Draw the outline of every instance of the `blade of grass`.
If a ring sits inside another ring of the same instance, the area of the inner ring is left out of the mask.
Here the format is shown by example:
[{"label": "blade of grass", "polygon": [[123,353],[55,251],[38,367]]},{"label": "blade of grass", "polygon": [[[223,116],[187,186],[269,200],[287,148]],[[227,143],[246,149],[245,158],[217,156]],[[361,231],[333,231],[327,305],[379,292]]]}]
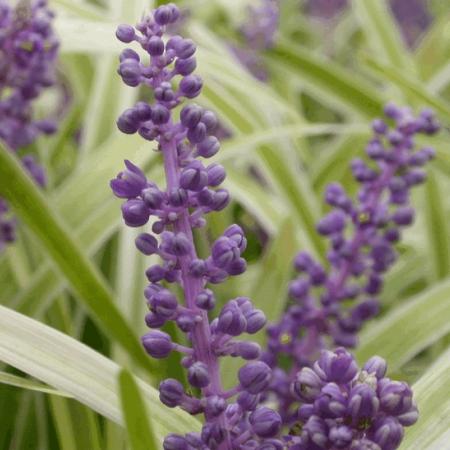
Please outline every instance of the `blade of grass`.
[{"label": "blade of grass", "polygon": [[415,73],[414,62],[408,50],[402,40],[399,28],[390,10],[387,0],[353,0],[352,4],[352,8],[360,22],[362,31],[366,36],[368,43],[380,58],[386,62],[409,72]]},{"label": "blade of grass", "polygon": [[[0,360],[58,389],[68,393],[81,402],[106,417],[122,425],[123,420],[117,392],[117,377],[120,370],[119,366],[110,360],[74,339],[43,324],[0,305]],[[152,413],[150,418],[158,439],[173,431],[184,433],[199,430],[200,424],[195,418],[178,409],[171,410],[160,404],[158,391],[149,385],[139,380],[139,385],[149,409]]]},{"label": "blade of grass", "polygon": [[450,275],[450,229],[448,223],[448,217],[442,191],[438,181],[438,174],[434,171],[429,171],[427,182],[425,184],[425,192],[426,200],[424,203],[426,211],[426,218],[428,241],[427,249],[430,255],[433,268],[432,275],[433,280],[441,280]]},{"label": "blade of grass", "polygon": [[115,304],[111,291],[95,267],[77,244],[61,219],[47,202],[42,194],[24,171],[17,159],[5,148],[0,146],[0,193],[9,202],[16,213],[34,232],[39,239],[58,269],[64,274],[74,290],[84,302],[106,334],[126,348],[135,361],[145,369],[150,370],[152,366],[137,340],[133,331],[121,314]]},{"label": "blade of grass", "polygon": [[410,95],[422,104],[432,107],[438,113],[444,116],[448,122],[450,119],[450,105],[438,97],[427,91],[426,87],[421,83],[409,77],[395,67],[380,63],[367,56],[364,59],[370,69],[378,76],[392,83],[401,89],[405,94]]},{"label": "blade of grass", "polygon": [[414,397],[418,404],[418,408],[420,412],[420,417],[418,423],[413,426],[407,428],[405,437],[400,447],[400,450],[442,450],[448,447],[448,443],[450,438],[450,396],[448,395],[450,382],[450,347],[427,371],[421,379],[413,385]]},{"label": "blade of grass", "polygon": [[390,370],[395,371],[423,350],[450,332],[450,303],[448,299],[450,295],[450,278],[408,300],[401,306],[391,309],[385,317],[379,319],[375,322],[362,333],[360,340],[361,344],[356,352],[359,362],[364,362],[373,355],[377,354],[388,360]]},{"label": "blade of grass", "polygon": [[301,47],[283,42],[274,49],[269,52],[267,59],[270,66],[277,70],[287,69],[289,74],[293,74],[299,78],[301,83],[307,83],[313,90],[320,91],[325,98],[331,98],[348,111],[368,117],[378,116],[382,110],[384,100],[371,85],[360,79],[331,60],[327,60]]},{"label": "blade of grass", "polygon": [[119,386],[121,402],[131,450],[158,450],[161,445],[157,445],[157,441],[153,431],[147,419],[148,415],[144,402],[143,402],[139,388],[130,372],[122,370],[119,375]]},{"label": "blade of grass", "polygon": [[43,384],[20,376],[14,375],[0,370],[0,383],[19,388],[33,391],[42,392],[42,393],[60,396],[66,397],[70,397],[70,394],[54,389]]}]

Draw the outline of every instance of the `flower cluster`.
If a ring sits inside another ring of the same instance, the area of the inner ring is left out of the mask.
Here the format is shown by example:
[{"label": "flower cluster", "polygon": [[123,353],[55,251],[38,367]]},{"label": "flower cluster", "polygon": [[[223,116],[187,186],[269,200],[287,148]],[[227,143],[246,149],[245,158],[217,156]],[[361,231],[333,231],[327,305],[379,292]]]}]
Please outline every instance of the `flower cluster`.
[{"label": "flower cluster", "polygon": [[13,151],[22,148],[32,143],[41,133],[48,134],[54,132],[56,128],[55,122],[48,120],[33,120],[32,102],[41,94],[42,90],[54,84],[55,80],[55,63],[57,56],[58,42],[51,26],[53,14],[48,8],[46,0],[33,0],[30,5],[20,2],[17,7],[13,9],[6,1],[0,0],[0,7],[0,89],[2,93],[0,104],[0,137]]},{"label": "flower cluster", "polygon": [[241,28],[240,31],[245,43],[245,46],[233,47],[233,51],[244,66],[259,80],[264,81],[267,79],[267,72],[261,60],[261,52],[274,46],[275,42],[275,36],[278,29],[279,21],[279,0],[260,0],[261,4],[249,6],[248,19]]},{"label": "flower cluster", "polygon": [[[52,134],[56,129],[56,124],[51,120],[34,120],[33,115],[33,103],[43,90],[54,84],[58,42],[52,28],[53,13],[48,9],[46,0],[34,0],[30,2],[19,2],[16,7],[12,7],[6,0],[0,0],[0,138],[11,151],[16,151],[33,143],[40,134]],[[46,182],[45,173],[32,155],[26,155],[22,160],[23,165],[38,185],[44,186]],[[0,246],[6,242],[13,240],[14,233],[11,229],[14,221],[9,221],[7,227],[9,232],[3,231],[0,235]]]},{"label": "flower cluster", "polygon": [[322,348],[337,345],[351,348],[357,344],[357,334],[365,321],[377,314],[379,307],[377,296],[382,288],[384,274],[396,259],[394,245],[400,238],[402,228],[411,224],[414,219],[414,210],[408,205],[410,189],[426,180],[423,167],[434,155],[433,149],[426,147],[417,150],[413,138],[416,133],[433,134],[440,128],[430,110],[424,110],[417,118],[412,115],[410,110],[389,104],[385,109],[386,116],[396,123],[395,128],[390,129],[385,121],[377,120],[373,123],[374,136],[367,146],[366,151],[373,164],[357,159],[352,162],[353,176],[361,185],[356,201],[351,200],[340,184],[333,183],[326,188],[325,202],[333,208],[317,225],[317,231],[329,239],[330,247],[328,254],[329,270],[304,251],[299,253],[293,264],[300,275],[290,284],[289,293],[293,301],[279,322],[268,327],[268,348],[262,359],[275,369],[278,365],[280,356],[288,356],[292,364],[286,372],[277,367],[271,388],[279,396],[286,421],[290,416],[289,407],[292,401],[289,387],[293,378],[300,368],[311,365]]},{"label": "flower cluster", "polygon": [[[220,186],[226,176],[224,168],[216,163],[206,164],[205,160],[217,153],[220,145],[214,134],[217,120],[214,114],[193,103],[181,107],[181,101],[199,96],[202,86],[201,78],[193,74],[196,67],[195,43],[176,35],[164,41],[163,35],[167,27],[178,20],[180,13],[175,5],[169,4],[158,8],[144,18],[135,28],[128,25],[119,25],[116,35],[124,43],[137,42],[149,57],[144,62],[137,52],[129,48],[122,51],[118,72],[127,86],[148,86],[153,93],[153,104],[140,102],[123,113],[118,120],[118,128],[125,133],[139,133],[144,139],[157,142],[163,159],[166,178],[165,190],[148,180],[140,169],[127,160],[125,169],[110,184],[115,195],[123,199],[122,212],[125,223],[133,227],[145,226],[152,217],[151,231],[140,234],[136,240],[136,247],[146,255],[158,255],[163,262],[149,267],[145,274],[150,282],[145,291],[149,311],[145,323],[153,330],[143,336],[142,343],[148,354],[155,358],[164,358],[174,351],[183,353],[182,365],[186,369],[189,383],[200,395],[191,394],[176,379],[167,379],[160,384],[160,400],[169,407],[180,407],[192,414],[204,414],[206,420],[200,434],[193,433],[183,436],[171,434],[164,441],[165,450],[198,449],[281,449],[281,441],[273,439],[282,426],[279,414],[259,404],[260,393],[268,387],[272,375],[269,366],[259,360],[261,349],[255,342],[234,339],[244,333],[254,334],[265,325],[266,320],[262,311],[255,309],[248,298],[238,297],[226,303],[213,321],[207,315],[216,305],[214,294],[206,285],[223,282],[227,277],[241,274],[247,267],[242,255],[247,245],[243,230],[237,225],[231,226],[213,243],[209,257],[201,258],[197,255],[192,229],[204,226],[206,213],[222,210],[229,202],[229,193]],[[249,361],[239,369],[237,386],[227,391],[222,388],[218,359],[224,356],[239,357]],[[177,343],[161,328],[169,321],[173,321],[186,336],[186,343]],[[169,288],[170,284],[181,286],[181,299]],[[179,115],[174,111],[180,105]]]},{"label": "flower cluster", "polygon": [[[412,391],[406,383],[391,380],[385,377],[387,366],[383,359],[376,356],[369,359],[360,372],[352,356],[343,348],[339,348],[332,352],[324,349],[312,368],[303,368],[297,375],[292,387],[293,394],[301,404],[297,412],[298,422],[294,428],[289,439],[290,449],[301,450],[329,449],[376,450],[394,450],[398,447],[403,437],[403,427],[412,425],[417,421],[418,413],[417,408],[412,398]],[[299,433],[294,431],[300,427]]]}]

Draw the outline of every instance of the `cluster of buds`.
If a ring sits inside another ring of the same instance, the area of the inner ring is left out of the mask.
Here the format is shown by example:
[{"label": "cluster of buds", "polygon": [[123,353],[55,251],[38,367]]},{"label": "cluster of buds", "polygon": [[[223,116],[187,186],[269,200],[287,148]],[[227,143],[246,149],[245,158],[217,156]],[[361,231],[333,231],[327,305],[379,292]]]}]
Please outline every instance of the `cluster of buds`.
[{"label": "cluster of buds", "polygon": [[[148,268],[146,272],[149,284],[145,291],[149,311],[145,323],[153,330],[141,337],[144,348],[153,358],[165,358],[173,351],[183,353],[182,365],[187,371],[188,382],[200,395],[189,394],[180,382],[174,379],[164,380],[160,386],[160,400],[169,407],[180,407],[192,414],[204,414],[205,420],[201,433],[191,433],[185,436],[173,434],[166,437],[164,445],[165,450],[200,449],[282,449],[281,441],[274,438],[282,427],[279,414],[260,404],[260,393],[268,388],[272,372],[266,363],[259,361],[262,349],[255,342],[234,339],[244,333],[252,334],[262,329],[266,321],[263,311],[255,309],[248,298],[238,297],[226,303],[215,319],[210,321],[209,314],[216,304],[214,293],[206,285],[223,282],[227,277],[241,274],[247,267],[242,255],[246,247],[246,240],[241,227],[232,224],[212,245],[210,256],[204,259],[198,258],[192,228],[204,226],[206,213],[222,210],[229,202],[229,192],[219,187],[226,175],[223,167],[215,163],[206,165],[204,161],[218,152],[220,144],[214,133],[217,121],[214,114],[195,104],[182,106],[177,119],[173,110],[186,98],[191,99],[200,94],[202,80],[193,73],[196,67],[195,44],[190,40],[175,35],[163,41],[165,30],[179,19],[180,13],[176,5],[168,4],[153,11],[135,27],[120,25],[117,30],[118,39],[126,43],[137,42],[148,56],[148,61],[142,61],[138,53],[127,47],[120,56],[119,74],[128,86],[148,86],[153,93],[153,104],[141,102],[124,112],[118,120],[118,128],[125,133],[139,133],[144,139],[157,142],[164,164],[167,185],[164,189],[149,181],[138,167],[126,160],[126,169],[110,182],[116,196],[123,199],[122,212],[125,223],[133,227],[145,226],[152,217],[151,231],[140,234],[136,240],[136,247],[146,255],[158,255],[163,262]],[[240,357],[247,361],[238,372],[238,384],[230,390],[223,390],[219,368],[219,357]],[[162,328],[169,321],[173,321],[186,337],[185,344],[176,343]],[[182,300],[169,285],[181,286]]]},{"label": "cluster of buds", "polygon": [[2,93],[0,104],[0,138],[13,150],[29,146],[41,133],[50,134],[56,130],[56,124],[50,120],[34,120],[33,116],[32,103],[44,90],[55,83],[55,64],[57,56],[58,42],[52,28],[53,13],[47,8],[47,2],[43,0],[35,0],[30,3],[20,2],[14,9],[8,3],[0,0],[0,53],[1,57],[0,68],[0,89]]},{"label": "cluster of buds", "polygon": [[410,189],[426,180],[423,167],[434,155],[433,149],[428,147],[416,149],[413,136],[418,133],[433,134],[440,128],[430,110],[424,110],[416,119],[409,109],[388,104],[385,109],[386,116],[397,124],[391,131],[385,121],[377,120],[373,123],[374,136],[365,149],[373,165],[359,159],[352,161],[353,176],[361,185],[356,202],[352,201],[341,185],[334,183],[326,188],[325,200],[333,209],[317,224],[317,231],[329,239],[330,249],[328,255],[329,271],[306,252],[300,252],[293,264],[300,275],[290,284],[289,293],[293,301],[279,322],[268,327],[268,349],[262,359],[272,367],[277,367],[280,355],[288,356],[293,363],[287,372],[277,368],[272,387],[279,397],[287,420],[292,399],[289,387],[296,372],[303,367],[310,366],[317,356],[320,349],[335,345],[351,348],[357,344],[357,334],[365,321],[377,314],[379,307],[377,296],[382,288],[384,274],[396,259],[395,244],[400,238],[402,228],[411,224],[414,219],[414,211],[409,204]]},{"label": "cluster of buds", "polygon": [[[52,28],[53,13],[48,9],[46,0],[34,0],[30,2],[21,1],[13,8],[8,1],[0,0],[0,138],[7,146],[9,150],[16,151],[30,145],[42,134],[50,134],[56,131],[56,123],[51,120],[36,120],[33,116],[33,103],[45,89],[51,86],[55,83],[56,62],[58,50],[58,42]],[[26,155],[22,160],[23,165],[38,185],[43,186],[47,183],[44,171],[32,155]],[[10,221],[0,233],[0,247],[14,239],[14,221]],[[7,207],[3,206],[2,211]]]},{"label": "cluster of buds", "polygon": [[244,41],[244,46],[233,46],[233,51],[241,63],[258,79],[262,81],[266,81],[268,76],[261,57],[261,52],[273,47],[275,43],[275,37],[278,29],[280,12],[280,0],[260,0],[260,4],[248,6],[248,20],[240,27],[240,33]]},{"label": "cluster of buds", "polygon": [[385,361],[379,357],[371,357],[360,371],[351,354],[343,348],[338,348],[333,352],[325,350],[311,368],[305,367],[298,373],[292,386],[292,392],[301,405],[296,413],[298,422],[292,429],[288,440],[290,449],[300,450],[339,449],[364,450],[392,450],[397,449],[404,435],[403,427],[412,425],[418,420],[418,411],[412,397],[412,391],[406,383],[395,381],[385,377],[387,367]]}]

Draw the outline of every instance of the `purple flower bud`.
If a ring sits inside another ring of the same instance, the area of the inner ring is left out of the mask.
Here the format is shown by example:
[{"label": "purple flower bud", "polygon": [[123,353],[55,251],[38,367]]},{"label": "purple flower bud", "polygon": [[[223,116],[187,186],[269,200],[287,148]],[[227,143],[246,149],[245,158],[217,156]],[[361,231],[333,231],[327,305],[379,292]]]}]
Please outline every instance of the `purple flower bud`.
[{"label": "purple flower bud", "polygon": [[267,388],[270,382],[271,376],[271,371],[268,365],[260,361],[248,363],[239,370],[238,377],[242,387],[244,389],[251,394],[257,394],[261,392]]},{"label": "purple flower bud", "polygon": [[119,118],[117,122],[117,126],[122,133],[129,134],[133,134],[137,132],[139,128],[140,124],[139,119],[136,112],[133,108],[129,108],[124,111]]},{"label": "purple flower bud", "polygon": [[194,328],[196,324],[195,318],[193,316],[185,314],[182,314],[177,317],[176,322],[179,329],[186,333],[191,332]]},{"label": "purple flower bud", "polygon": [[202,117],[203,109],[199,106],[195,104],[190,104],[186,106],[181,110],[180,118],[183,125],[189,129],[193,129],[200,121]]},{"label": "purple flower bud", "polygon": [[184,389],[181,383],[174,379],[166,379],[160,383],[159,388],[160,393],[159,397],[161,402],[167,406],[173,408],[180,405],[182,401],[185,394]]},{"label": "purple flower bud", "polygon": [[[197,150],[199,155],[205,158],[209,158],[215,155],[219,151],[220,147],[220,143],[218,139],[214,136],[208,136],[207,138],[202,140],[198,140],[197,142],[201,142],[197,146]],[[205,128],[205,133],[206,131],[205,124],[201,123]]]},{"label": "purple flower bud", "polygon": [[227,237],[223,236],[215,241],[212,248],[212,258],[215,265],[220,268],[224,268],[230,264],[235,260],[240,257],[240,253],[239,249],[234,241]]},{"label": "purple flower bud", "polygon": [[152,107],[152,119],[153,123],[157,125],[161,125],[166,123],[169,121],[170,117],[170,112],[167,108],[160,104],[156,104],[156,105]]},{"label": "purple flower bud", "polygon": [[211,111],[204,111],[203,115],[201,120],[205,125],[207,129],[208,133],[210,133],[214,132],[217,127],[218,123],[218,120],[215,114]]},{"label": "purple flower bud", "polygon": [[243,333],[247,325],[246,319],[244,315],[240,309],[234,301],[230,301],[223,307],[220,313],[218,320],[217,330],[223,333],[228,334],[232,336],[237,336]]},{"label": "purple flower bud", "polygon": [[210,382],[210,377],[209,373],[208,368],[204,363],[198,361],[191,365],[191,366],[188,370],[188,380],[190,384],[194,387],[200,388],[204,388],[208,386]]},{"label": "purple flower bud", "polygon": [[173,238],[170,249],[170,253],[171,253],[177,256],[184,256],[188,254],[191,250],[191,243],[187,237],[184,233],[177,233],[177,234],[173,236]]},{"label": "purple flower bud", "polygon": [[218,189],[220,190],[215,191],[210,207],[215,211],[220,211],[224,209],[229,203],[230,199],[229,193],[227,190],[223,189]]},{"label": "purple flower bud", "polygon": [[315,445],[319,448],[327,448],[328,438],[328,428],[324,420],[318,416],[312,415],[308,420],[304,426],[303,431],[304,435],[308,437],[308,441],[310,441],[312,445]]},{"label": "purple flower bud", "polygon": [[234,346],[232,354],[239,356],[247,360],[251,360],[259,358],[261,354],[261,348],[259,344],[252,342],[243,341],[241,342],[237,342]]},{"label": "purple flower bud", "polygon": [[189,269],[190,274],[194,277],[199,278],[203,277],[207,272],[207,265],[205,261],[200,259],[193,259],[191,263]]},{"label": "purple flower bud", "polygon": [[133,27],[129,25],[125,24],[120,24],[122,25],[119,25],[116,31],[116,37],[121,41],[125,43],[129,43],[133,41],[135,37],[135,31]]},{"label": "purple flower bud", "polygon": [[314,405],[316,409],[320,414],[321,418],[337,418],[342,416],[345,414],[347,407],[347,398],[342,392],[339,386],[335,383],[328,383],[322,388],[319,396],[315,399]]},{"label": "purple flower bud", "polygon": [[223,398],[216,395],[213,395],[206,398],[205,413],[206,413],[208,417],[215,417],[219,416],[222,412],[224,412],[227,406],[226,402]]},{"label": "purple flower bud", "polygon": [[165,318],[158,315],[152,312],[150,312],[145,316],[145,320],[147,327],[152,328],[159,328],[163,326],[165,324],[166,320]]},{"label": "purple flower bud", "polygon": [[240,252],[242,253],[245,251],[247,243],[244,233],[241,227],[235,224],[234,224],[230,226],[224,231],[224,236],[228,237],[229,238],[236,243],[238,247]]},{"label": "purple flower bud", "polygon": [[177,56],[182,59],[186,59],[192,57],[196,51],[196,46],[194,42],[190,39],[185,39],[181,38],[174,46],[174,48],[176,51]]},{"label": "purple flower bud", "polygon": [[296,257],[294,261],[294,266],[296,270],[300,272],[305,272],[310,270],[308,269],[312,266],[313,262],[313,261],[310,255],[302,250]]},{"label": "purple flower bud", "polygon": [[302,299],[308,294],[310,285],[308,280],[307,280],[303,278],[297,278],[297,279],[290,283],[289,286],[289,295],[293,298],[297,300],[301,300]]},{"label": "purple flower bud", "polygon": [[174,189],[169,192],[169,202],[172,206],[176,207],[180,207],[185,205],[186,204],[188,199],[188,195],[186,191],[184,189],[178,188],[180,189]]},{"label": "purple flower bud", "polygon": [[329,214],[319,221],[317,229],[320,234],[327,235],[334,233],[338,233],[342,231],[345,227],[346,221],[346,217],[344,213],[340,210],[336,210],[329,213]]},{"label": "purple flower bud", "polygon": [[180,185],[182,188],[197,192],[202,190],[208,183],[208,174],[206,170],[203,166],[199,161],[194,161],[185,168],[182,172],[180,176]]},{"label": "purple flower bud", "polygon": [[139,227],[146,224],[148,222],[150,214],[148,209],[142,200],[138,199],[132,199],[124,203],[121,208],[122,210],[122,214],[126,224],[131,227]]},{"label": "purple flower bud", "polygon": [[382,358],[378,356],[374,356],[368,360],[363,366],[363,370],[370,374],[375,374],[375,375],[377,379],[381,379],[385,376],[387,369],[387,365],[386,361]]},{"label": "purple flower bud", "polygon": [[148,354],[154,358],[159,359],[165,358],[171,353],[173,346],[170,336],[168,334],[161,331],[152,331],[142,336],[142,343],[144,347]]},{"label": "purple flower bud", "polygon": [[120,64],[118,71],[124,82],[127,86],[135,87],[139,85],[141,81],[141,66],[139,62],[135,59],[124,59]]},{"label": "purple flower bud", "polygon": [[399,207],[394,213],[392,217],[393,221],[398,225],[403,226],[411,225],[414,219],[414,210],[410,207]]},{"label": "purple flower bud", "polygon": [[375,133],[381,134],[385,134],[388,129],[388,127],[386,123],[383,120],[379,119],[375,119],[372,123],[372,128]]},{"label": "purple flower bud", "polygon": [[158,243],[155,237],[147,233],[141,233],[135,240],[135,244],[138,250],[142,252],[143,254],[147,255],[151,255],[157,252],[158,250]]},{"label": "purple flower bud", "polygon": [[360,383],[353,387],[350,392],[348,408],[351,415],[355,423],[359,424],[362,422],[367,422],[374,418],[378,411],[380,402],[376,395],[375,391],[368,385],[364,383]]},{"label": "purple flower bud", "polygon": [[298,399],[305,401],[311,401],[315,399],[320,393],[323,383],[318,376],[311,368],[305,367],[298,373],[294,382],[292,386],[292,391]]},{"label": "purple flower bud", "polygon": [[182,59],[178,58],[176,61],[175,66],[175,70],[176,70],[178,74],[185,76],[192,74],[196,68],[197,66],[196,58],[193,56],[191,57],[186,59]]},{"label": "purple flower bud", "polygon": [[207,444],[207,448],[219,448],[220,443],[224,441],[226,435],[226,431],[217,423],[207,422],[202,429],[201,437],[203,442]]},{"label": "purple flower bud", "polygon": [[129,48],[127,48],[122,51],[120,55],[120,62],[121,62],[127,59],[133,59],[139,62],[140,60],[138,53],[133,50]]},{"label": "purple flower bud", "polygon": [[170,434],[164,438],[163,446],[164,450],[190,450],[189,445],[185,438],[179,435],[174,434]]},{"label": "purple flower bud", "polygon": [[251,413],[249,420],[252,426],[254,432],[260,437],[266,438],[270,437],[274,437],[279,431],[282,423],[281,418],[278,413],[266,407],[260,407]]},{"label": "purple flower bud", "polygon": [[335,448],[340,449],[344,449],[349,447],[352,442],[353,438],[353,433],[350,427],[343,425],[338,426],[333,426],[330,430],[329,434],[329,438]]},{"label": "purple flower bud", "polygon": [[363,438],[365,439],[358,439],[353,441],[351,445],[350,450],[382,450],[380,446],[374,442],[368,439]]},{"label": "purple flower bud", "polygon": [[379,301],[375,299],[369,299],[362,302],[353,308],[351,315],[353,320],[361,322],[369,319],[376,316],[379,311]]},{"label": "purple flower bud", "polygon": [[207,185],[214,187],[218,186],[224,181],[226,177],[226,173],[224,168],[221,164],[214,163],[207,167],[208,182]]},{"label": "purple flower bud", "polygon": [[205,289],[199,293],[196,298],[196,305],[200,308],[206,310],[212,310],[215,306],[216,301],[213,292],[209,289]]},{"label": "purple flower bud", "polygon": [[322,351],[319,360],[314,365],[314,371],[318,374],[320,378],[329,382],[334,382],[338,383],[351,381],[356,376],[358,369],[357,365],[352,356],[348,351],[343,348],[338,348],[333,352],[326,350]]},{"label": "purple flower bud", "polygon": [[380,400],[382,410],[389,414],[396,415],[402,414],[408,411],[413,405],[412,395],[412,390],[406,383],[397,381],[392,381],[386,378],[379,382],[378,387],[378,393]]},{"label": "purple flower bud", "polygon": [[158,7],[154,12],[154,18],[156,23],[161,26],[167,25],[168,23],[172,22],[172,12],[171,8],[167,5],[165,5]]},{"label": "purple flower bud", "polygon": [[261,310],[257,309],[253,309],[253,310],[245,314],[246,322],[247,320],[246,332],[250,334],[254,334],[259,331],[266,325],[267,321],[265,314]]},{"label": "purple flower bud", "polygon": [[151,301],[151,305],[155,313],[163,317],[170,318],[178,307],[178,303],[176,298],[174,294],[167,289],[161,289],[152,296]]},{"label": "purple flower bud", "polygon": [[[188,129],[187,136],[187,137],[192,144],[197,144],[205,140],[206,136],[206,129],[205,125],[201,122],[199,122],[195,127]],[[212,138],[214,137],[212,137],[206,139],[206,140]]]},{"label": "purple flower bud", "polygon": [[384,450],[393,450],[397,449],[403,437],[404,432],[402,426],[393,418],[387,417],[377,421],[372,427],[376,430],[372,432],[370,438],[376,443]]},{"label": "purple flower bud", "polygon": [[260,396],[258,395],[253,395],[245,391],[241,393],[240,393],[237,399],[237,402],[241,408],[245,411],[251,411],[255,410],[258,405],[260,400]]},{"label": "purple flower bud", "polygon": [[152,36],[149,40],[146,45],[146,49],[151,56],[161,56],[164,52],[164,43],[162,39],[160,37],[156,36]]},{"label": "purple flower bud", "polygon": [[161,266],[157,264],[150,267],[146,270],[146,276],[149,281],[153,283],[157,283],[165,278],[166,270]]},{"label": "purple flower bud", "polygon": [[164,199],[164,195],[160,190],[155,187],[151,187],[144,189],[142,192],[142,198],[147,207],[151,209],[156,210],[160,208],[162,203]]},{"label": "purple flower bud", "polygon": [[198,96],[202,88],[203,84],[201,78],[195,75],[188,75],[181,80],[180,85],[180,90],[181,94],[188,98],[193,98]]}]

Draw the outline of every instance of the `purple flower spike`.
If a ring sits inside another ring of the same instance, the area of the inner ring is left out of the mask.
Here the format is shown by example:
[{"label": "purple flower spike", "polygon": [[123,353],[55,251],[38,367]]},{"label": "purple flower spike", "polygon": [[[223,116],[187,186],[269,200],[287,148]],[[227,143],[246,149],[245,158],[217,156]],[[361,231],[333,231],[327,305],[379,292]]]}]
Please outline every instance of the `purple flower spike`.
[{"label": "purple flower spike", "polygon": [[[351,164],[353,175],[360,187],[355,200],[351,199],[340,184],[332,183],[325,190],[325,200],[332,210],[317,224],[317,231],[329,240],[329,249],[327,256],[330,269],[326,269],[306,252],[300,252],[294,260],[294,266],[299,275],[289,285],[289,294],[293,302],[277,323],[269,327],[267,350],[262,357],[274,370],[280,361],[291,361],[284,376],[275,377],[269,389],[277,396],[283,420],[288,424],[292,423],[295,412],[291,406],[302,396],[297,389],[289,390],[299,369],[312,366],[319,353],[331,341],[334,345],[351,348],[357,344],[358,333],[366,321],[378,314],[379,310],[378,296],[382,289],[384,275],[396,260],[395,243],[399,241],[402,229],[414,222],[414,211],[409,202],[411,188],[425,180],[425,173],[422,166],[433,158],[434,151],[428,147],[417,149],[414,140],[416,134],[434,134],[439,127],[432,112],[424,111],[416,118],[408,108],[400,108],[391,103],[385,107],[386,116],[394,121],[394,127],[389,129],[388,123],[380,119],[373,123],[374,135],[366,148],[368,160],[356,159]],[[356,367],[349,354],[343,349],[338,349],[337,353],[323,352],[313,368],[320,377],[338,383],[351,381],[356,372]],[[380,379],[385,375],[385,368],[379,359],[372,359],[365,368],[366,372]]]},{"label": "purple flower spike", "polygon": [[[125,134],[137,133],[145,140],[156,141],[163,160],[166,179],[165,190],[148,180],[143,172],[130,162],[125,161],[126,169],[110,182],[113,193],[124,200],[121,211],[125,222],[130,227],[143,227],[152,219],[151,231],[146,230],[136,238],[136,247],[145,255],[158,255],[162,260],[145,270],[149,284],[144,292],[149,311],[144,319],[149,328],[160,328],[172,321],[186,337],[187,346],[177,344],[166,332],[154,330],[143,336],[142,343],[148,354],[155,358],[166,358],[172,351],[183,352],[182,365],[187,371],[187,379],[198,395],[190,395],[178,381],[170,379],[160,383],[160,400],[169,407],[179,407],[191,414],[204,414],[205,420],[201,434],[190,433],[185,436],[170,434],[164,441],[165,450],[217,449],[226,450],[257,448],[280,450],[283,442],[273,437],[280,431],[281,417],[266,407],[256,409],[261,399],[258,393],[266,389],[271,379],[271,369],[265,363],[258,361],[249,362],[238,371],[239,384],[227,392],[223,389],[219,368],[219,357],[239,357],[245,360],[257,360],[261,354],[261,347],[254,342],[235,339],[245,333],[255,334],[265,326],[266,319],[262,311],[254,308],[249,298],[239,297],[224,304],[215,319],[211,320],[208,314],[215,308],[216,300],[210,285],[220,283],[245,271],[246,263],[242,256],[247,244],[243,231],[238,225],[229,226],[215,241],[208,256],[203,259],[198,257],[193,235],[193,228],[205,226],[205,215],[225,208],[231,200],[228,191],[220,187],[226,176],[225,170],[219,163],[206,164],[205,159],[213,156],[220,150],[220,142],[214,134],[218,122],[215,114],[194,103],[182,105],[185,100],[199,96],[203,83],[196,73],[196,46],[191,40],[172,35],[164,45],[167,25],[175,23],[180,15],[178,8],[171,3],[155,9],[135,27],[120,25],[116,33],[119,41],[139,44],[149,57],[141,59],[133,49],[126,49],[121,53],[118,73],[126,85],[152,89],[153,104],[141,102],[123,112],[116,125]],[[175,295],[171,287],[176,283],[182,295]]]},{"label": "purple flower spike", "polygon": [[[399,446],[403,436],[403,426],[411,426],[417,418],[417,409],[412,400],[411,391],[405,383],[393,382],[381,374],[386,368],[386,363],[379,357],[373,358],[367,362],[362,370],[352,376],[341,377],[340,381],[336,381],[336,368],[332,368],[330,361],[339,361],[343,354],[341,349],[334,352],[334,357],[327,352],[325,362],[323,353],[320,364],[314,364],[314,369],[304,368],[299,372],[292,388],[300,402],[296,417],[303,431],[298,437],[294,433],[290,440],[291,447],[302,450],[316,448],[333,450],[336,449],[369,449],[394,450]],[[358,369],[352,356],[346,353],[352,361],[346,361],[345,366]],[[325,364],[329,370],[324,371],[320,366]],[[411,421],[402,421],[406,418],[411,418]],[[340,372],[346,372],[341,368]]]},{"label": "purple flower spike", "polygon": [[[43,92],[56,83],[56,65],[59,43],[52,29],[53,13],[48,9],[46,0],[33,0],[26,2],[11,2],[0,0],[0,58],[1,62],[0,91],[0,139],[10,151],[16,152],[32,144],[42,135],[49,135],[56,132],[57,126],[53,119],[38,120],[34,119],[34,103]],[[15,240],[16,220],[0,209],[0,251],[8,244]],[[47,181],[44,169],[31,154],[22,157],[22,164],[37,185],[45,187]]]}]

